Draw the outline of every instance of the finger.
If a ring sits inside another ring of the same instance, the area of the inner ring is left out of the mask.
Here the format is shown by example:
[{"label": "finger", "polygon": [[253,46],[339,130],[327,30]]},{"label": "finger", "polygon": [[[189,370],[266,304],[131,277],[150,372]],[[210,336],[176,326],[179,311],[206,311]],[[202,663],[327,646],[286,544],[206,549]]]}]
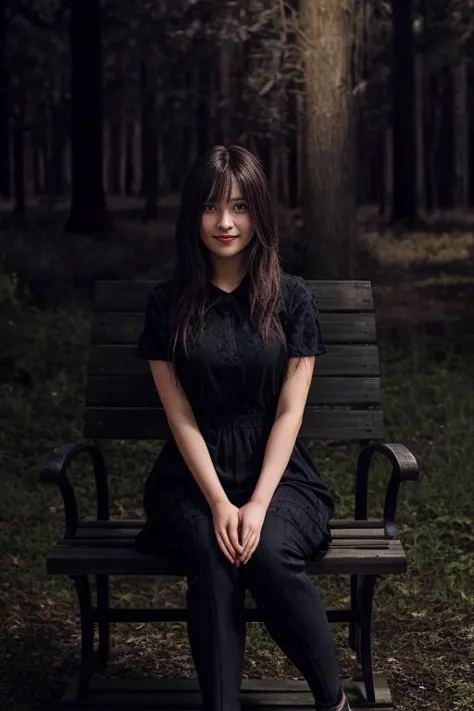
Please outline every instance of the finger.
[{"label": "finger", "polygon": [[242,537],[242,553],[243,553],[248,542],[249,538],[252,533],[252,529],[248,527],[247,526],[244,532],[243,530]]},{"label": "finger", "polygon": [[234,565],[235,560],[235,556],[234,556],[230,545],[226,542],[224,538],[219,532],[220,531],[215,530],[217,540],[220,547],[222,551],[228,560]]},{"label": "finger", "polygon": [[235,561],[239,555],[239,551],[237,551],[231,538],[229,532],[228,527],[221,530],[221,535],[226,544],[228,550],[230,554]]},{"label": "finger", "polygon": [[227,531],[228,537],[235,551],[236,556],[242,553],[243,548],[239,541],[238,534],[237,526],[237,522],[230,521],[227,526]]},{"label": "finger", "polygon": [[258,538],[257,533],[254,533],[250,541],[244,557],[241,561],[245,564],[250,558],[256,548],[258,544]]},{"label": "finger", "polygon": [[252,539],[256,532],[251,529],[249,529],[243,548],[242,552],[241,557],[242,558],[246,555],[252,543]]},{"label": "finger", "polygon": [[260,538],[260,534],[261,533],[257,532],[252,544],[251,548],[247,556],[247,561],[249,560],[257,548],[259,544]]}]

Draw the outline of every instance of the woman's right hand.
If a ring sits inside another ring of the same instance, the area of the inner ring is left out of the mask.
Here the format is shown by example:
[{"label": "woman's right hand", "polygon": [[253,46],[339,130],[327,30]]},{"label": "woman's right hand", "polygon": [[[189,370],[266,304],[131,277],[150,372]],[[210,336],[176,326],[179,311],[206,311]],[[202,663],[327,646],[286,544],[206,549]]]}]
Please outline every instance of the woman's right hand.
[{"label": "woman's right hand", "polygon": [[216,503],[211,507],[213,518],[214,529],[219,546],[226,557],[232,564],[238,564],[238,558],[243,551],[243,547],[240,543],[238,534],[239,518],[239,509],[228,500],[222,500]]}]

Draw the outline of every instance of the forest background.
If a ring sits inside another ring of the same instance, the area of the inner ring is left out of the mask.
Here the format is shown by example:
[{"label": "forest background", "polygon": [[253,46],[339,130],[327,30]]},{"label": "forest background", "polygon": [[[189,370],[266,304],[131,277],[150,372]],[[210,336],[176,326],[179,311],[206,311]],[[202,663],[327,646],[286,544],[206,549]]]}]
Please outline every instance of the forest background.
[{"label": "forest background", "polygon": [[[174,258],[173,235],[181,179],[196,155],[215,143],[242,144],[260,156],[270,181],[277,211],[283,269],[308,278],[361,278],[373,281],[382,354],[382,384],[388,441],[400,441],[414,452],[424,472],[421,483],[400,493],[399,532],[409,558],[409,573],[379,582],[375,595],[374,650],[376,670],[387,674],[397,710],[470,711],[474,708],[474,560],[472,443],[474,439],[473,297],[474,217],[474,3],[470,0],[384,0],[135,0],[123,4],[114,0],[0,0],[0,457],[2,474],[0,504],[0,695],[3,709],[44,709],[78,665],[79,629],[76,599],[70,581],[46,576],[43,557],[62,531],[62,512],[57,493],[37,484],[44,458],[62,442],[81,442],[92,293],[96,279],[162,279],[170,275]],[[195,675],[183,624],[116,625],[111,673],[120,676]],[[113,517],[140,517],[143,481],[157,452],[155,443],[107,442]],[[312,444],[311,450],[337,496],[340,517],[353,515],[354,448]],[[260,625],[249,626],[244,676],[300,678]],[[119,580],[112,600],[118,604],[181,604],[184,585]],[[347,603],[347,579],[318,580],[327,608]],[[354,673],[354,660],[347,649],[344,625],[333,626],[343,676]],[[92,514],[92,494],[85,466],[74,469],[87,514]],[[387,474],[381,466],[371,492],[375,512],[381,504]]]}]

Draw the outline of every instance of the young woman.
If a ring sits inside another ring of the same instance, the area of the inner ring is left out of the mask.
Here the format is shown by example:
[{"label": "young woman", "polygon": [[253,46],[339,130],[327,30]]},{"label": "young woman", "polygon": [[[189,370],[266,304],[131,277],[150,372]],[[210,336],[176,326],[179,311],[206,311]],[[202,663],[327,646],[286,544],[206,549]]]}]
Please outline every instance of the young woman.
[{"label": "young woman", "polygon": [[303,279],[281,271],[277,232],[268,184],[260,163],[252,154],[240,146],[216,146],[197,159],[184,179],[175,235],[176,259],[173,277],[156,285],[149,295],[137,356],[148,361],[172,434],[163,447],[147,479],[143,500],[147,521],[135,544],[141,552],[161,552],[181,560],[186,571],[189,642],[206,711],[238,711],[245,649],[245,592],[248,588],[271,636],[307,681],[318,709],[351,711],[340,684],[331,631],[319,593],[305,571],[305,560],[324,557],[332,540],[329,525],[335,502],[298,435],[312,377],[315,357],[326,352],[313,294]]}]

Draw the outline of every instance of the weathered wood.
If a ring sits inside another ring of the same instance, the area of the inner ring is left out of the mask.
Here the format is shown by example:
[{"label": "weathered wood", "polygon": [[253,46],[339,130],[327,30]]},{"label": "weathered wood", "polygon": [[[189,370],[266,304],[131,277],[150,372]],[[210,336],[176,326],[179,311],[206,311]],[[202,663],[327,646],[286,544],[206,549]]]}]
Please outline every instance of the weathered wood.
[{"label": "weathered wood", "polygon": [[[377,345],[329,345],[327,354],[318,359],[317,372],[322,376],[358,376],[373,377],[379,375],[379,362]],[[89,354],[89,375],[143,375],[149,373],[149,366],[147,361],[135,357],[136,347],[129,345],[92,345]]]},{"label": "weathered wood", "polygon": [[[145,679],[115,679],[94,677],[91,682],[90,695],[86,707],[92,711],[102,711],[106,709],[140,709],[145,708],[151,711],[155,709],[162,711],[170,709],[196,710],[202,708],[202,701],[197,678]],[[305,680],[288,679],[243,679],[241,689],[241,704],[243,709],[270,707],[278,707],[282,711],[314,709],[314,698]],[[392,711],[393,705],[390,691],[385,675],[375,673],[374,678],[376,694],[375,704],[367,704],[364,683],[342,678],[341,683],[352,707],[369,711]],[[62,697],[63,708],[85,707],[76,701],[77,680],[70,681]]]},{"label": "weathered wood", "polygon": [[[315,294],[319,311],[342,312],[346,311],[355,312],[365,311],[369,312],[374,310],[372,291],[370,281],[313,281],[307,280],[308,284]],[[95,295],[95,309],[102,311],[144,311],[148,295],[157,282],[151,281],[97,281]]]},{"label": "weathered wood", "polygon": [[[105,540],[109,541],[116,540],[126,541],[133,540],[143,527],[143,520],[140,524],[133,527],[123,527],[120,521],[111,521],[108,523],[116,525],[107,527],[97,527],[97,522],[93,521],[89,522],[85,521],[78,530],[76,534],[76,538],[78,542],[82,540]],[[370,545],[376,545],[378,542],[385,543],[390,539],[386,539],[383,527],[371,529],[357,528],[345,528],[339,529],[331,525],[331,530],[333,538],[333,545],[342,545],[349,546],[353,542],[363,545],[364,542]],[[355,527],[356,522],[352,523]]]},{"label": "weathered wood", "polygon": [[[47,554],[47,571],[51,574],[85,574],[136,575],[159,574],[184,576],[184,571],[179,564],[160,555],[141,554],[130,545],[94,547],[77,544],[72,541],[59,541]],[[399,540],[390,540],[386,549],[349,546],[348,548],[332,547],[324,559],[307,563],[307,571],[312,574],[346,574],[350,573],[383,574],[405,572],[407,567],[407,559]]]},{"label": "weathered wood", "polygon": [[[321,313],[320,316],[326,344],[376,343],[376,336],[375,317],[373,313]],[[131,312],[95,312],[92,319],[91,330],[91,343],[96,344],[136,344],[139,339],[143,325],[143,313]]]},{"label": "weathered wood", "polygon": [[[139,406],[160,407],[161,403],[151,374],[136,376],[89,376],[87,383],[86,399],[88,405]],[[315,369],[307,401],[307,406],[328,405],[351,405],[366,406],[379,405],[381,401],[380,378],[344,377],[322,377],[319,372],[319,364]]]},{"label": "weathered wood", "polygon": [[[384,535],[384,526],[383,521],[372,519],[365,520],[339,519],[331,519],[331,529],[333,533],[337,535],[341,531],[340,535],[352,535],[345,529],[354,530],[359,537],[369,536],[379,537]],[[93,520],[83,519],[79,521],[79,528],[115,529],[117,527],[125,529],[133,528],[140,529],[143,525],[143,519],[125,519],[103,520]]]},{"label": "weathered wood", "polygon": [[[131,408],[87,407],[85,413],[83,435],[87,438],[110,439],[152,439],[163,440],[170,437],[171,433],[163,408]],[[379,439],[383,437],[383,418],[381,410],[312,410],[306,409],[299,435],[302,439],[363,440]]]}]

